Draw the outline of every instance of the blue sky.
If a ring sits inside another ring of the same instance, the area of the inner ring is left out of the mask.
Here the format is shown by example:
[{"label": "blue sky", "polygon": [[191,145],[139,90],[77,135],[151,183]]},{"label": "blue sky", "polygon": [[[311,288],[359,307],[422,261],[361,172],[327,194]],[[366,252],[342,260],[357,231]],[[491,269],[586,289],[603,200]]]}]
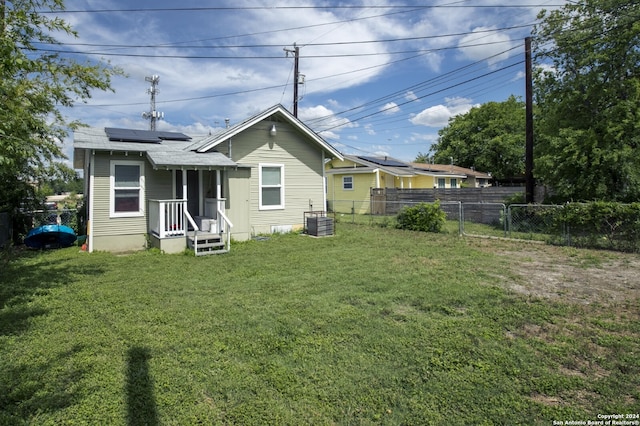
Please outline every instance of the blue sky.
[{"label": "blue sky", "polygon": [[[524,97],[524,38],[529,35],[539,10],[558,8],[565,0],[444,0],[402,1],[374,0],[345,2],[323,1],[173,1],[75,0],[66,2],[67,12],[59,15],[77,30],[79,38],[57,37],[63,45],[56,48],[72,52],[77,61],[104,60],[122,68],[128,76],[113,80],[114,92],[95,92],[89,102],[64,111],[68,118],[80,120],[89,125],[149,129],[149,123],[141,114],[150,109],[145,76],[159,75],[156,109],[165,115],[157,125],[158,130],[181,131],[195,136],[223,126],[227,118],[233,124],[278,103],[293,111],[293,56],[284,52],[296,43],[300,50],[299,69],[305,80],[299,87],[298,117],[344,154],[386,155],[412,161],[419,152],[426,153],[449,118],[484,102],[505,100],[509,95]],[[65,150],[69,155],[71,140],[66,141]]]}]

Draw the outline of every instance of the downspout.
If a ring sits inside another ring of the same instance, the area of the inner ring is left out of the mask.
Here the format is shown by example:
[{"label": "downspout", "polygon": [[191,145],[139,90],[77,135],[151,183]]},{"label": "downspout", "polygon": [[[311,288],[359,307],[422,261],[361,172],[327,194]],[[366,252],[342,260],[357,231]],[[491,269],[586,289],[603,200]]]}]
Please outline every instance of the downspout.
[{"label": "downspout", "polygon": [[[86,160],[88,164],[89,174],[89,185],[88,183],[89,191],[87,227],[87,232],[89,240],[89,253],[93,252],[94,248],[94,234],[93,230],[94,220],[93,208],[94,204],[94,192],[95,178],[94,174],[95,166],[95,151],[92,150],[90,157]],[[87,149],[87,154],[89,151]]]},{"label": "downspout", "polygon": [[[327,209],[327,193],[326,180],[325,153],[326,152],[322,151],[322,158],[321,162],[322,168],[322,183],[323,205],[323,210]],[[304,227],[307,224],[303,224]]]}]

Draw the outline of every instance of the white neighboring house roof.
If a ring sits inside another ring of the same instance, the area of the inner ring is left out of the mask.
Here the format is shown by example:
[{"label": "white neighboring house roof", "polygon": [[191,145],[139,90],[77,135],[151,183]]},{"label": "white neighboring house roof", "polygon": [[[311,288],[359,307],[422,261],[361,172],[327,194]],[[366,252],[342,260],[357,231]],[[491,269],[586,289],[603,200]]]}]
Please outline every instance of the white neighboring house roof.
[{"label": "white neighboring house roof", "polygon": [[195,150],[200,153],[206,152],[218,145],[224,142],[259,122],[276,115],[283,119],[291,125],[297,128],[325,151],[331,154],[332,156],[342,160],[343,158],[342,154],[328,143],[316,133],[295,117],[281,105],[277,104],[272,107],[241,122],[228,128],[221,132],[210,136],[192,145]]},{"label": "white neighboring house roof", "polygon": [[465,168],[460,166],[454,165],[437,164],[425,163],[414,163],[410,163],[412,167],[423,171],[438,172],[448,172],[462,174],[466,177],[474,177],[477,179],[491,179],[492,177],[490,173],[481,172],[473,169]]},{"label": "white neighboring house roof", "polygon": [[401,177],[410,177],[418,175],[458,178],[466,178],[465,174],[441,171],[428,171],[415,168],[409,163],[389,157],[376,157],[349,155],[345,155],[344,159],[351,161],[360,165],[357,167],[340,167],[332,169],[326,171],[327,174],[343,174],[366,173],[372,173],[379,170],[391,175]]}]

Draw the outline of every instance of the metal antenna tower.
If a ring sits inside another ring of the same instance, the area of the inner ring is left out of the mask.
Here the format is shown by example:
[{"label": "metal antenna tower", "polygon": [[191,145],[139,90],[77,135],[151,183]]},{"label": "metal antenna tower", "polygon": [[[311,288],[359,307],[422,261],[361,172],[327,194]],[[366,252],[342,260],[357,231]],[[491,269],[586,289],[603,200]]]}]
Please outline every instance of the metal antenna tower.
[{"label": "metal antenna tower", "polygon": [[149,77],[145,77],[145,81],[151,83],[151,87],[147,91],[151,96],[150,107],[150,111],[142,113],[143,118],[150,120],[150,130],[155,132],[156,128],[156,121],[160,120],[164,118],[164,113],[156,111],[156,95],[159,91],[157,87],[159,83],[159,75],[153,75]]}]

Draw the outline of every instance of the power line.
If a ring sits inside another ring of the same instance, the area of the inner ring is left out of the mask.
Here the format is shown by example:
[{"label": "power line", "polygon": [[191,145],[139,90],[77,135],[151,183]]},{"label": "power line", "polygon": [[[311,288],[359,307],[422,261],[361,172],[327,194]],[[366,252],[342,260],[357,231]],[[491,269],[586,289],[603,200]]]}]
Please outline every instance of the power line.
[{"label": "power line", "polygon": [[[462,85],[496,73],[497,72],[520,65],[525,62],[523,60],[510,65],[489,72],[472,78],[459,83],[454,84],[443,88],[418,97],[414,99],[395,105],[398,107],[425,98]],[[375,115],[384,113],[385,112],[392,108],[390,107],[385,109],[362,116],[350,121],[350,123],[356,122]],[[340,124],[320,131],[318,132],[320,133],[338,128],[344,126],[344,124]]]},{"label": "power line", "polygon": [[[358,45],[365,44],[388,43],[414,41],[427,40],[475,35],[479,34],[500,32],[531,27],[536,24],[529,24],[499,28],[438,35],[427,36],[372,40],[310,43],[299,44],[300,47],[327,46]],[[142,45],[124,44],[75,43],[33,43],[45,45],[48,44],[54,45],[92,47],[115,48],[121,49],[132,48],[151,48],[155,49],[165,47],[174,47],[166,44],[146,44]],[[243,45],[183,45],[179,48],[192,49],[222,49],[231,48],[235,49],[244,48],[270,48],[281,47],[281,44],[245,44]]]},{"label": "power line", "polygon": [[224,11],[271,10],[275,11],[280,10],[346,10],[369,9],[406,9],[410,8],[417,9],[446,9],[450,8],[454,9],[481,8],[502,9],[542,7],[563,7],[564,3],[558,4],[514,4],[492,5],[461,5],[457,4],[441,5],[426,5],[422,6],[414,5],[345,5],[323,6],[244,6],[226,7],[222,6],[204,7],[151,8],[109,9],[73,9],[50,11],[40,11],[37,13],[58,14],[99,13],[129,13],[170,12],[193,12],[216,11]]},{"label": "power line", "polygon": [[[271,59],[287,59],[281,56],[224,56],[202,55],[184,55],[152,54],[120,53],[98,52],[88,52],[53,49],[45,49],[37,48],[33,50],[48,53],[61,53],[79,55],[89,55],[104,56],[127,57],[156,58],[173,59]],[[387,55],[394,55],[416,53],[427,53],[439,51],[491,45],[498,44],[511,43],[511,39],[506,41],[501,41],[471,44],[452,46],[439,48],[383,52],[361,53],[336,54],[318,55],[304,55],[299,57],[304,58],[313,59],[324,58],[337,58],[360,57]]]}]

